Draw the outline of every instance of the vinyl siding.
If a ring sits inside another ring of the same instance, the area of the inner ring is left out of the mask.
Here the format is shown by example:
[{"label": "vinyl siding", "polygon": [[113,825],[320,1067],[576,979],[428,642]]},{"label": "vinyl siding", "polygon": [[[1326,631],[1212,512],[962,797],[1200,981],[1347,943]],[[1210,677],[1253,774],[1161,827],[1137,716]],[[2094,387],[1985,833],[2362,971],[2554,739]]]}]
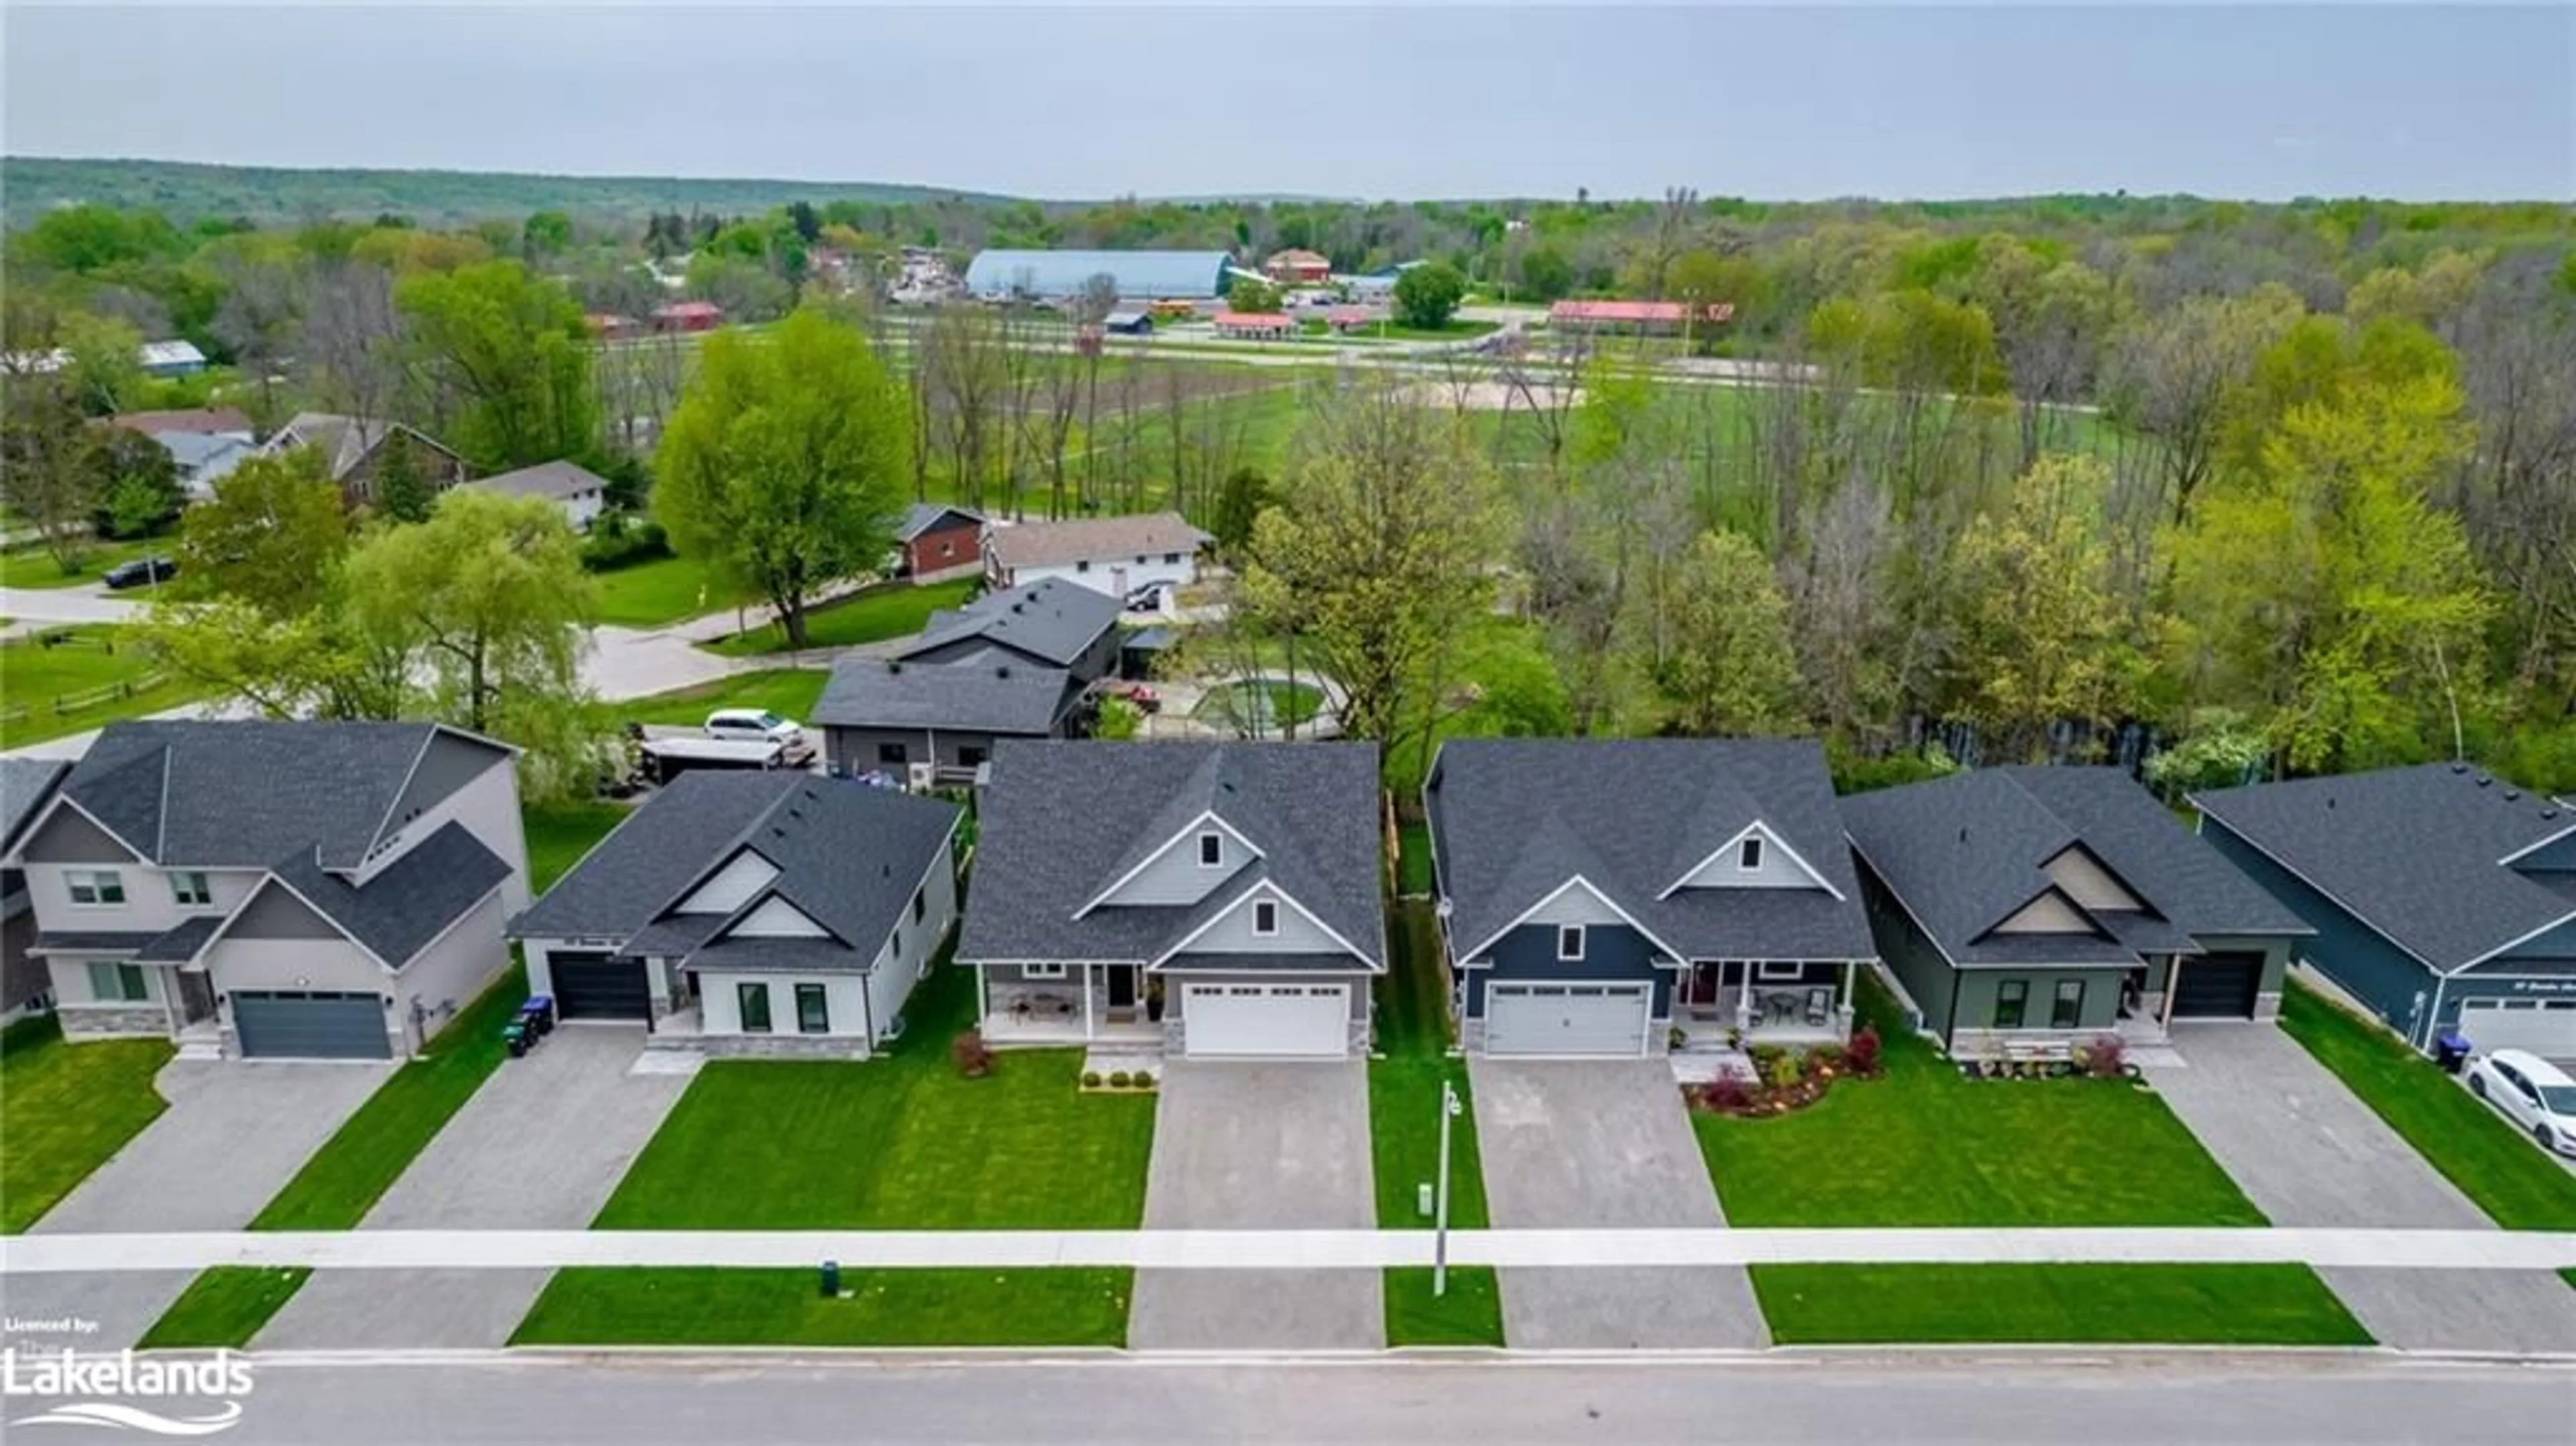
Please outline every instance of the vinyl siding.
[{"label": "vinyl siding", "polygon": [[2061,853],[2044,868],[2052,881],[2078,904],[2086,908],[2128,911],[2141,909],[2141,902],[2082,847],[2070,847]]},{"label": "vinyl siding", "polygon": [[[2234,865],[2317,932],[2292,944],[2294,953],[2377,1014],[2420,1049],[2427,1049],[2435,1028],[2430,1016],[2438,981],[2434,972],[2254,848],[2216,819],[2206,816],[2202,836]],[[2420,992],[2423,1003],[2420,1017],[2415,1000]]]},{"label": "vinyl siding", "polygon": [[746,847],[674,908],[673,912],[683,914],[730,914],[757,895],[779,872],[770,861]]},{"label": "vinyl siding", "polygon": [[1756,834],[1762,840],[1760,867],[1749,872],[1739,867],[1741,841],[1730,844],[1691,873],[1682,884],[1686,888],[1783,888],[1820,890],[1819,882],[1795,861],[1776,838]]},{"label": "vinyl siding", "polygon": [[2127,970],[2121,967],[2091,969],[1974,969],[1959,972],[1955,1002],[1955,1029],[1959,1032],[1994,1028],[1994,1006],[2006,982],[2020,980],[2028,986],[2021,1029],[2052,1031],[2055,988],[2061,981],[2078,980],[2086,985],[2081,1010],[2074,1028],[2081,1030],[2109,1030],[2116,1024],[2121,985]]},{"label": "vinyl siding", "polygon": [[702,1030],[711,1035],[740,1035],[738,986],[745,983],[765,984],[770,992],[771,1037],[799,1038],[795,989],[798,984],[821,984],[825,987],[827,1032],[803,1037],[864,1038],[868,1029],[864,980],[855,973],[822,974],[801,972],[733,973],[698,972]]},{"label": "vinyl siding", "polygon": [[[1042,737],[1055,735],[997,734],[983,731],[830,727],[823,729],[827,766],[846,775],[882,770],[900,779],[912,763],[935,761],[941,768],[961,770],[968,767],[961,754],[964,749],[981,749],[987,761],[998,737]],[[879,751],[882,744],[898,744],[906,751],[904,764],[880,762]]]},{"label": "vinyl siding", "polygon": [[1892,892],[1864,862],[1857,861],[1864,903],[1877,952],[1923,1012],[1923,1026],[1947,1041],[1958,975],[1926,934],[1907,915]]},{"label": "vinyl siding", "polygon": [[508,866],[510,873],[502,885],[503,903],[511,915],[525,910],[531,901],[523,824],[512,762],[498,758],[485,771],[448,796],[431,804],[415,819],[389,834],[386,845],[354,878],[360,884],[407,853],[411,847],[433,835],[450,820],[462,824],[480,843]]},{"label": "vinyl siding", "polygon": [[412,1046],[433,1038],[509,967],[510,955],[503,934],[506,910],[497,892],[482,901],[442,937],[425,948],[398,973],[398,1015],[407,1027],[417,1015],[422,1021]]},{"label": "vinyl siding", "polygon": [[[1262,954],[1295,953],[1346,954],[1341,944],[1289,902],[1276,888],[1264,883],[1252,890],[1210,922],[1209,927],[1186,945],[1184,952],[1195,954]],[[1277,931],[1269,936],[1254,934],[1255,904],[1264,900],[1275,902]]]},{"label": "vinyl siding", "polygon": [[[1224,828],[1204,824],[1186,830],[1149,859],[1130,877],[1103,897],[1103,905],[1192,906],[1234,878],[1254,858],[1246,844]],[[1199,864],[1200,834],[1213,831],[1221,841],[1224,862],[1212,868]]]},{"label": "vinyl siding", "polygon": [[2078,909],[2057,893],[2051,892],[2040,896],[1994,926],[1993,932],[2004,934],[2059,934],[2097,937],[2097,931]]},{"label": "vinyl siding", "polygon": [[1555,926],[1530,924],[1510,930],[1480,957],[1491,964],[1464,971],[1467,1017],[1481,1020],[1485,1011],[1485,985],[1490,981],[1557,981],[1576,982],[1643,981],[1653,983],[1652,1015],[1658,1021],[1669,1018],[1673,970],[1654,964],[1655,948],[1633,928],[1623,924],[1586,926],[1585,959],[1565,962],[1556,958],[1557,934]]}]

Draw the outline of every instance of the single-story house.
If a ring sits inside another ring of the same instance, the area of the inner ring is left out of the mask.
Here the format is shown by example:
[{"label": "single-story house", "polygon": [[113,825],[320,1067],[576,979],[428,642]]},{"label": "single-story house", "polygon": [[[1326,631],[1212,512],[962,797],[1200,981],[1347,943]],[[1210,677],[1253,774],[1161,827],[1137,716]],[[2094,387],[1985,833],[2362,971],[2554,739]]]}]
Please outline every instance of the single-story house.
[{"label": "single-story house", "polygon": [[1016,660],[913,664],[897,659],[851,656],[838,662],[808,721],[821,730],[827,766],[837,776],[859,776],[874,772],[916,788],[976,779],[1000,740],[1069,737],[1084,703],[1085,684],[1063,669]]},{"label": "single-story house", "polygon": [[1299,323],[1293,318],[1281,313],[1248,313],[1228,310],[1219,312],[1212,319],[1212,325],[1219,336],[1240,339],[1266,340],[1289,337],[1296,333]]},{"label": "single-story house", "polygon": [[1821,746],[1813,740],[1735,739],[1456,739],[1441,746],[1424,787],[1438,913],[1461,1044],[1472,1055],[1554,1057],[1644,1057],[1675,1047],[1716,1052],[1765,1041],[1794,1046],[1842,1042],[1851,1032],[1853,976],[1875,958]]},{"label": "single-story house", "polygon": [[[32,900],[22,869],[0,867],[0,1022],[12,1021],[50,1001],[50,978],[44,961],[30,953],[38,931]],[[54,759],[0,758],[0,858],[9,857],[27,826],[51,798],[71,765]]]},{"label": "single-story house", "polygon": [[1694,308],[1682,302],[1610,300],[1560,300],[1551,306],[1548,319],[1551,326],[1564,329],[1604,329],[1650,334],[1677,334],[1690,325],[1720,325],[1732,319],[1733,303],[1714,303]]},{"label": "single-story house", "polygon": [[705,301],[686,301],[663,305],[649,313],[652,330],[659,333],[694,333],[714,330],[724,322],[725,314],[721,306]]},{"label": "single-story house", "polygon": [[124,412],[102,420],[102,424],[140,433],[159,443],[172,459],[176,477],[189,500],[202,500],[211,495],[214,484],[258,450],[253,425],[246,415],[233,407]]},{"label": "single-story house", "polygon": [[387,1058],[413,1056],[510,965],[503,924],[528,898],[514,749],[440,724],[387,722],[129,720],[108,724],[27,829],[5,863],[24,872],[39,931],[30,952],[46,960],[65,1037],[161,1036],[177,1040],[184,1058]]},{"label": "single-story house", "polygon": [[280,455],[305,447],[317,448],[324,460],[326,477],[340,487],[345,503],[353,507],[374,502],[373,482],[396,438],[409,449],[411,461],[426,488],[434,494],[466,481],[468,469],[462,457],[449,448],[403,423],[318,412],[303,412],[295,415],[260,447],[260,455]]},{"label": "single-story house", "polygon": [[1376,746],[1362,743],[1004,742],[998,746],[982,797],[975,906],[961,932],[957,961],[976,970],[983,1036],[995,1045],[1093,1043],[1204,1058],[1345,1058],[1369,1048],[1372,981],[1386,970],[1381,888],[1384,849]]},{"label": "single-story house", "polygon": [[1117,663],[1119,603],[1106,595],[1058,578],[1044,577],[985,594],[957,609],[933,611],[920,635],[893,648],[891,656],[907,664],[1024,664],[1065,670],[1082,684],[1110,674]]},{"label": "single-story house", "polygon": [[2454,761],[2197,793],[2203,837],[2314,929],[2297,956],[2427,1053],[2442,1033],[2456,1029],[2481,1050],[2511,1047],[2576,1060],[2576,805],[2529,792],[2471,765]]},{"label": "single-story house", "polygon": [[898,551],[898,574],[920,584],[973,574],[981,569],[981,538],[987,522],[981,515],[960,507],[923,503],[910,504],[899,520],[894,533]]},{"label": "single-story house", "polygon": [[2141,1043],[2161,1042],[2175,1019],[2268,1020],[2278,1013],[2288,958],[2309,927],[2188,830],[2118,767],[1992,767],[1845,798],[1841,804],[1879,951],[1930,1031],[1960,1058],[2057,1055],[2106,1034]]},{"label": "single-story house", "polygon": [[1329,278],[1331,270],[1330,260],[1321,254],[1305,248],[1289,248],[1273,253],[1263,263],[1261,271],[1273,281],[1283,285],[1310,285],[1323,283]]},{"label": "single-story house", "polygon": [[683,773],[622,823],[510,927],[525,956],[532,993],[549,994],[567,1020],[630,1020],[645,1025],[653,1040],[720,1054],[865,1058],[900,1032],[901,1009],[957,915],[955,844],[962,811],[953,805],[848,781],[775,771]]},{"label": "single-story house", "polygon": [[999,589],[1049,578],[1068,580],[1120,601],[1149,584],[1192,585],[1197,579],[1197,553],[1214,538],[1188,523],[1178,512],[991,526],[982,542],[988,586]]},{"label": "single-story house", "polygon": [[466,485],[506,495],[541,498],[556,504],[576,531],[587,531],[606,507],[608,480],[569,460],[554,460],[472,481]]},{"label": "single-story house", "polygon": [[1102,320],[1102,328],[1109,333],[1126,335],[1149,336],[1153,333],[1153,316],[1147,309],[1123,308],[1108,313]]}]

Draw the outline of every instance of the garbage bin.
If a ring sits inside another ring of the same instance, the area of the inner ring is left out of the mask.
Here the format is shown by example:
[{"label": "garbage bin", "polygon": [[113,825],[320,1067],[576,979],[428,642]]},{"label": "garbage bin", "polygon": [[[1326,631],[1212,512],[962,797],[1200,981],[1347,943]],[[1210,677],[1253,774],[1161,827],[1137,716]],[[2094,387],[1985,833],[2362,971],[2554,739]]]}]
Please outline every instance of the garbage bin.
[{"label": "garbage bin", "polygon": [[514,1018],[502,1028],[502,1037],[511,1058],[524,1057],[529,1047],[527,1028],[523,1020]]},{"label": "garbage bin", "polygon": [[537,995],[529,998],[521,1007],[518,1015],[534,1036],[541,1038],[550,1033],[555,1024],[551,996]]},{"label": "garbage bin", "polygon": [[2445,1072],[2455,1074],[2460,1072],[2471,1052],[2471,1043],[2464,1035],[2452,1030],[2436,1037],[2435,1061]]}]

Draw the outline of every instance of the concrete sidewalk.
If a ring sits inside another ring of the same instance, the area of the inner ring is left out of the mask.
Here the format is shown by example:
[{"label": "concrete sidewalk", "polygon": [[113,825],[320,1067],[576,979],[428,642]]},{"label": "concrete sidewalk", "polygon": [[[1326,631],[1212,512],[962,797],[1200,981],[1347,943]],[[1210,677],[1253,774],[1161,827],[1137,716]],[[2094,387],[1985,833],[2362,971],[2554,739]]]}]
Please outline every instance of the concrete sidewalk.
[{"label": "concrete sidewalk", "polygon": [[[852,1268],[1116,1266],[1201,1270],[1323,1270],[1430,1265],[1433,1235],[1419,1230],[809,1231],[366,1230],[347,1232],[240,1232],[35,1235],[0,1239],[0,1273],[19,1275],[190,1270],[217,1265],[304,1265],[335,1269],[534,1269],[570,1266],[793,1267],[832,1259]],[[2457,1230],[2281,1229],[1807,1229],[1639,1228],[1458,1231],[1451,1234],[1451,1263],[1512,1268],[1629,1268],[1801,1263],[2281,1263],[2401,1270],[2550,1271],[2576,1267],[2576,1233]]]}]

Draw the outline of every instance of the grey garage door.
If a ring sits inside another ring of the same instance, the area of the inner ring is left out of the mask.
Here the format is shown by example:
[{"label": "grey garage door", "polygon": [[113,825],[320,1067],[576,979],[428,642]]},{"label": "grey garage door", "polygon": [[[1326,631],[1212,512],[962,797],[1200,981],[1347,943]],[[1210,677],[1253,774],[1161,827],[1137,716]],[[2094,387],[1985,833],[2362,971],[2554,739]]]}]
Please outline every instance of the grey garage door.
[{"label": "grey garage door", "polygon": [[384,1005],[378,995],[346,993],[234,992],[229,996],[240,1052],[250,1058],[384,1059],[392,1055]]},{"label": "grey garage door", "polygon": [[610,1019],[643,1021],[650,1017],[650,992],[643,960],[604,955],[549,954],[548,968],[558,1014],[565,1019]]},{"label": "grey garage door", "polygon": [[1487,986],[1485,1052],[1489,1054],[1552,1057],[1633,1057],[1645,1054],[1652,985],[1644,984],[1491,984]]},{"label": "grey garage door", "polygon": [[2180,959],[2179,976],[2172,1013],[2175,1018],[2249,1018],[2253,1015],[2263,966],[2263,955],[2253,952],[2224,952]]}]

